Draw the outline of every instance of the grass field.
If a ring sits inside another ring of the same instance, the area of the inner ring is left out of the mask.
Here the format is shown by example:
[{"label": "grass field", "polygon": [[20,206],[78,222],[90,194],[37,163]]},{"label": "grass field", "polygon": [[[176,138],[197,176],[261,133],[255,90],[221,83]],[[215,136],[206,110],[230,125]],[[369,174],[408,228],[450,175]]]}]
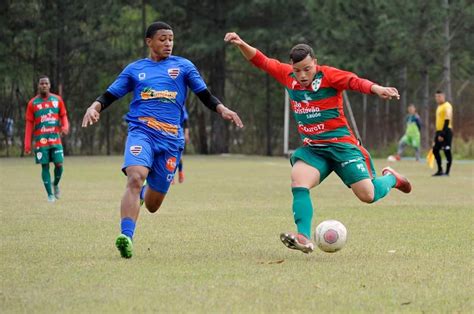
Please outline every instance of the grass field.
[{"label": "grass field", "polygon": [[[474,163],[454,163],[451,177],[431,178],[432,170],[413,161],[401,161],[394,166],[412,180],[415,189],[407,196],[395,190],[380,202],[370,205],[359,202],[334,174],[312,192],[316,223],[329,218],[341,220],[348,229],[348,243],[342,251],[332,254],[317,251],[309,255],[286,249],[277,237],[281,231],[293,230],[288,160],[282,158],[185,156],[186,183],[172,187],[159,213],[151,214],[143,210],[137,225],[134,256],[131,260],[121,259],[113,243],[119,232],[119,204],[126,178],[120,173],[121,157],[67,157],[62,186],[63,198],[54,204],[47,204],[40,177],[40,169],[31,159],[0,159],[1,215],[0,269],[1,273],[0,313],[25,312],[157,312],[236,313],[275,312],[281,313],[384,312],[463,312],[474,312],[474,227]],[[376,160],[376,168],[380,171],[386,161]]]}]

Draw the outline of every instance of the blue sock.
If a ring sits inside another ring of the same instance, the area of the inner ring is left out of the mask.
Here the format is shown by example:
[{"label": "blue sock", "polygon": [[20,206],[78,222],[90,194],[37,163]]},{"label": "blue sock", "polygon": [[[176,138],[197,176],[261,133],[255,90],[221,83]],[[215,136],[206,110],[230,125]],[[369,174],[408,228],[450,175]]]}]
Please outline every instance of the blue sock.
[{"label": "blue sock", "polygon": [[127,236],[131,239],[133,239],[134,232],[136,224],[134,220],[129,217],[123,217],[121,221],[121,233]]}]

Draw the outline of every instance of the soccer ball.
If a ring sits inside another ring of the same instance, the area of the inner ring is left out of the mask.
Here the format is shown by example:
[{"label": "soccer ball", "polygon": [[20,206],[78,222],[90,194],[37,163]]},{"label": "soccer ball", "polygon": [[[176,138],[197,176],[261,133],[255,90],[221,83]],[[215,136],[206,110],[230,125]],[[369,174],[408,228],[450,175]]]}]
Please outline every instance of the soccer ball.
[{"label": "soccer ball", "polygon": [[396,162],[397,160],[397,158],[395,156],[391,155],[390,154],[387,158],[387,161],[392,162]]},{"label": "soccer ball", "polygon": [[315,232],[315,242],[318,247],[323,251],[328,252],[335,252],[343,248],[346,242],[347,238],[347,231],[345,226],[340,222],[336,220],[327,220],[322,222],[316,227]]}]

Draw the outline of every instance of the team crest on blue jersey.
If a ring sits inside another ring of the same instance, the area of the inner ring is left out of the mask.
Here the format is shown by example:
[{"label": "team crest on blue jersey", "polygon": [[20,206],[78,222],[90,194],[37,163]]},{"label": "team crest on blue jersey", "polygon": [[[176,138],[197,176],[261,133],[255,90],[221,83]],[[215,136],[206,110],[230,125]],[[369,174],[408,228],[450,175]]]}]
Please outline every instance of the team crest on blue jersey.
[{"label": "team crest on blue jersey", "polygon": [[179,68],[170,68],[169,70],[168,68],[168,73],[171,78],[176,79],[178,76],[180,72]]},{"label": "team crest on blue jersey", "polygon": [[142,72],[143,73],[139,73],[138,76],[139,80],[144,80],[146,76],[146,74]]},{"label": "team crest on blue jersey", "polygon": [[130,146],[130,151],[132,154],[132,155],[136,156],[140,154],[142,150],[142,146],[138,145],[132,145],[134,146]]}]

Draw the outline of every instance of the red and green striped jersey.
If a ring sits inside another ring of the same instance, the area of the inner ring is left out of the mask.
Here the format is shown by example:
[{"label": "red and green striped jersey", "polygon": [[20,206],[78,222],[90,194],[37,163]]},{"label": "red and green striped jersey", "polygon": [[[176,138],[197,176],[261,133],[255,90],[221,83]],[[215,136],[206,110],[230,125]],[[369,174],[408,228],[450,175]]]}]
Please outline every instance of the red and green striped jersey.
[{"label": "red and green striped jersey", "polygon": [[286,88],[288,92],[291,106],[297,125],[299,133],[304,145],[311,145],[340,143],[359,144],[347,122],[343,109],[343,101],[342,92],[347,89],[369,94],[374,83],[368,80],[359,78],[356,74],[327,66],[316,66],[316,74],[312,83],[306,87],[299,84],[294,75],[292,66],[267,57],[261,52],[257,50],[256,54],[250,61],[257,67],[267,72]]},{"label": "red and green striped jersey", "polygon": [[67,114],[65,104],[60,96],[50,93],[47,98],[43,98],[39,95],[32,98],[27,105],[26,116],[26,120],[34,123],[33,135],[36,149],[58,146],[62,144],[60,136],[61,126],[61,118]]}]

